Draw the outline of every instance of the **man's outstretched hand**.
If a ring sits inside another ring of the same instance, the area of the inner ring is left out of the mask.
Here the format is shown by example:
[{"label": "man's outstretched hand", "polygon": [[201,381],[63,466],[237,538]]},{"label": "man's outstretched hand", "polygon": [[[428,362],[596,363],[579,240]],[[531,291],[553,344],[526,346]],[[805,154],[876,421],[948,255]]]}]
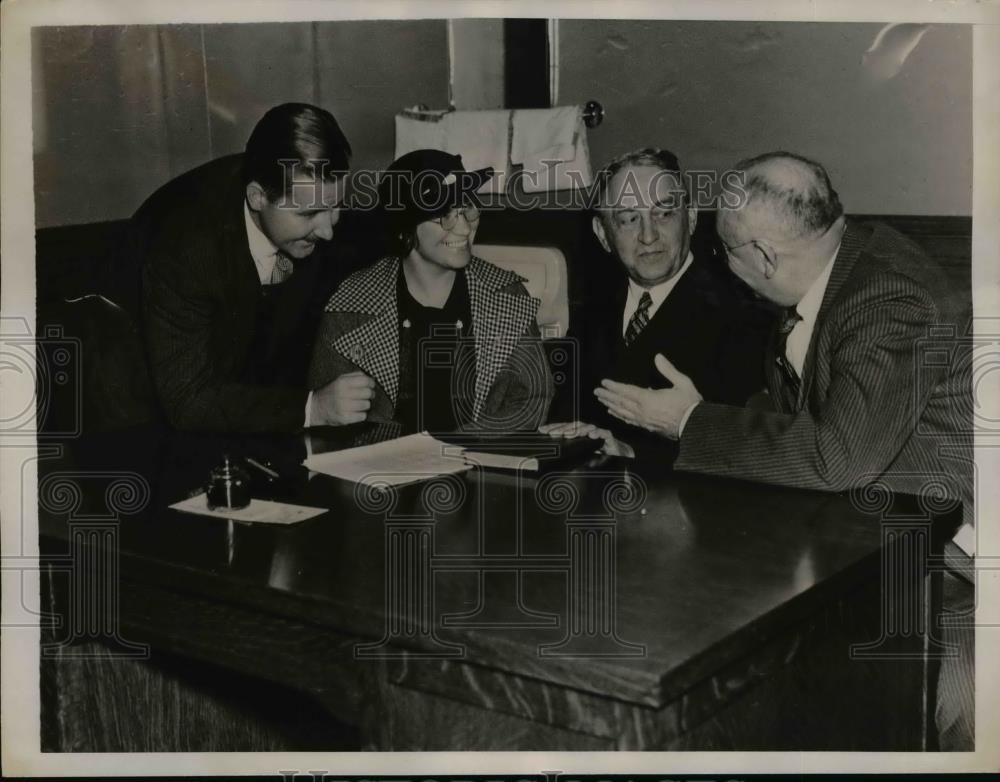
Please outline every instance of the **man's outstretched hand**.
[{"label": "man's outstretched hand", "polygon": [[625,422],[663,435],[674,440],[679,439],[681,426],[689,411],[701,401],[702,397],[689,377],[680,372],[661,354],[656,354],[655,365],[658,371],[673,384],[673,388],[656,390],[605,379],[601,381],[601,386],[593,391],[613,416]]}]

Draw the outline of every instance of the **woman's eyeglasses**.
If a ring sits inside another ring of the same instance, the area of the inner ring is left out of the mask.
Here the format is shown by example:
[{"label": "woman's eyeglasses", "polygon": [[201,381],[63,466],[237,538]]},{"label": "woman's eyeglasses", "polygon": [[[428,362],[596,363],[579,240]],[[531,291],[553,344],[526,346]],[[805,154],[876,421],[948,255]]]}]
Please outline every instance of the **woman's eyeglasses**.
[{"label": "woman's eyeglasses", "polygon": [[481,213],[479,208],[471,204],[460,209],[456,208],[452,209],[447,213],[437,218],[433,218],[433,221],[438,223],[444,230],[449,231],[456,227],[460,214],[470,226],[474,225],[480,218]]}]

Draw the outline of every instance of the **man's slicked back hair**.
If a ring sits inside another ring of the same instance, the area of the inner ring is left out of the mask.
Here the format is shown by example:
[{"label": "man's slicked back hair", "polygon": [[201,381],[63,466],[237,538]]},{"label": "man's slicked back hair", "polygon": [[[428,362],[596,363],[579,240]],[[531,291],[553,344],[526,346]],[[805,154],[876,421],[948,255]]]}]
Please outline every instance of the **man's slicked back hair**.
[{"label": "man's slicked back hair", "polygon": [[306,175],[330,180],[346,174],[352,152],[350,145],[333,115],[324,109],[306,103],[286,103],[269,109],[258,122],[247,141],[244,160],[244,179],[246,183],[255,181],[263,187],[269,198],[274,199],[284,194],[294,172],[296,176]]}]

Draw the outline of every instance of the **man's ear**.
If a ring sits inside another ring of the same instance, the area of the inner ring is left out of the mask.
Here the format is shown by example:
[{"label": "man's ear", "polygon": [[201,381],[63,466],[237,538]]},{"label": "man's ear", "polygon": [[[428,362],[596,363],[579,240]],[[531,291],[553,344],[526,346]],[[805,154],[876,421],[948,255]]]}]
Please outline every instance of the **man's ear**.
[{"label": "man's ear", "polygon": [[698,210],[692,206],[687,208],[687,213],[689,225],[689,236],[693,236],[697,224],[698,216]]},{"label": "man's ear", "polygon": [[764,275],[766,279],[772,279],[777,271],[777,255],[773,247],[765,241],[758,241],[754,243],[762,257]]},{"label": "man's ear", "polygon": [[253,211],[259,212],[268,202],[267,196],[262,186],[254,180],[246,185],[246,197],[249,208]]},{"label": "man's ear", "polygon": [[594,216],[592,219],[592,229],[595,235],[606,252],[611,253],[612,251],[606,235],[606,233],[602,218],[599,216]]}]

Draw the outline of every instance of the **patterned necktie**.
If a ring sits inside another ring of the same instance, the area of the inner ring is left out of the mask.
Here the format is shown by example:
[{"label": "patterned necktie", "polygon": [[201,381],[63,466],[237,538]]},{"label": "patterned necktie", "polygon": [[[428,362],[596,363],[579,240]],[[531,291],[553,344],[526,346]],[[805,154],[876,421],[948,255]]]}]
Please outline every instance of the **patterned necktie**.
[{"label": "patterned necktie", "polygon": [[778,324],[775,346],[775,361],[783,373],[792,393],[792,399],[797,400],[800,392],[801,380],[798,374],[786,356],[786,348],[788,336],[794,328],[803,318],[797,311],[795,305],[784,309],[781,314],[781,318]]},{"label": "patterned necktie", "polygon": [[283,282],[292,275],[294,268],[290,259],[280,252],[276,254],[276,258],[270,278],[270,284],[275,285]]},{"label": "patterned necktie", "polygon": [[648,291],[644,291],[641,296],[636,310],[629,321],[624,337],[625,346],[631,345],[649,322],[648,312],[652,304],[652,300]]}]

